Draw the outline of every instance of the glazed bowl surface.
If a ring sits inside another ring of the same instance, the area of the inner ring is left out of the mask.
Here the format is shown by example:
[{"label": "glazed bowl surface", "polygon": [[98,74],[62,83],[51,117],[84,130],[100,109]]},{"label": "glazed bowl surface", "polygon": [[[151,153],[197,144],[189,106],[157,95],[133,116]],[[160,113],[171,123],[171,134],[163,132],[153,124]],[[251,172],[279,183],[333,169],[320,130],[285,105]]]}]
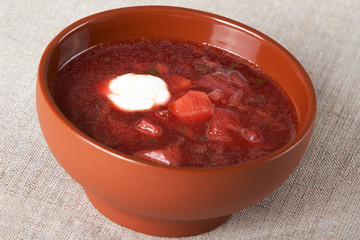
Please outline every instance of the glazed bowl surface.
[{"label": "glazed bowl surface", "polygon": [[[121,225],[137,231],[153,235],[174,237],[196,235],[210,230],[222,224],[232,213],[246,208],[262,200],[280,186],[294,170],[302,158],[310,141],[316,113],[316,97],[311,81],[302,66],[287,50],[265,35],[243,24],[214,14],[183,8],[159,6],[144,6],[117,9],[99,13],[83,18],[67,27],[52,40],[43,53],[39,64],[36,94],[36,101],[39,120],[44,137],[52,153],[61,165],[84,189],[88,197],[95,207],[107,217]],[[286,92],[294,104],[298,119],[298,131],[295,137],[284,147],[266,156],[244,164],[212,168],[190,168],[159,165],[134,158],[116,151],[88,137],[67,120],[56,105],[50,93],[50,88],[58,70],[72,58],[82,52],[100,43],[143,38],[169,39],[202,43],[206,43],[244,58],[257,66],[275,80]]]}]

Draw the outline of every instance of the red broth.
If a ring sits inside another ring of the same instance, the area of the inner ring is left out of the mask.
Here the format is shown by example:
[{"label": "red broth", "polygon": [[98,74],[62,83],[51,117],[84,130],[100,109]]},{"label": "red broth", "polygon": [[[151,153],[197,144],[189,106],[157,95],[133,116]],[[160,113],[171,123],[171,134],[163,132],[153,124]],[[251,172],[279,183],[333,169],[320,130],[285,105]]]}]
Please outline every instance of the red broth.
[{"label": "red broth", "polygon": [[[248,162],[268,154],[282,147],[293,138],[297,130],[297,117],[291,101],[280,87],[267,75],[245,60],[211,46],[185,42],[162,40],[139,40],[101,44],[73,58],[60,69],[52,86],[51,91],[57,105],[64,114],[73,124],[90,137],[103,144],[124,153],[153,162],[170,165],[192,167],[211,167],[224,166]],[[110,80],[127,73],[156,75],[166,82],[172,98],[166,106],[157,106],[145,111],[127,112],[122,111],[111,102],[106,94]]]}]

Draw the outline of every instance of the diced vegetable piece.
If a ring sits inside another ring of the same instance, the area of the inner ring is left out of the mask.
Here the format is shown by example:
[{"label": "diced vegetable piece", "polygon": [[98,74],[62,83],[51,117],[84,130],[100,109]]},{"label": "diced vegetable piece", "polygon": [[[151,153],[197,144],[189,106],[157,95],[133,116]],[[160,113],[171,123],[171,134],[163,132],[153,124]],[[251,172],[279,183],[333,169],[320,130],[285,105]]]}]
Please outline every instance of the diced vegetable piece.
[{"label": "diced vegetable piece", "polygon": [[168,71],[168,67],[160,63],[159,62],[156,66],[156,70],[161,74],[163,74],[168,73],[169,69]]},{"label": "diced vegetable piece", "polygon": [[243,136],[245,139],[246,140],[250,142],[258,142],[260,141],[260,137],[258,133],[254,130],[246,128],[242,131]]},{"label": "diced vegetable piece", "polygon": [[160,110],[156,112],[156,115],[161,118],[164,119],[168,119],[170,115],[170,111],[166,109],[167,110]]},{"label": "diced vegetable piece", "polygon": [[136,129],[143,133],[154,136],[160,136],[162,132],[162,128],[157,125],[149,121],[149,120],[144,119],[140,121],[136,124]]},{"label": "diced vegetable piece", "polygon": [[209,119],[212,115],[211,110],[213,106],[209,98],[205,92],[199,91],[190,90],[185,94],[177,99],[172,103],[170,105],[169,109],[173,114],[179,118],[184,121],[191,122],[203,122]]},{"label": "diced vegetable piece", "polygon": [[191,80],[190,80],[187,78],[180,75],[174,74],[173,74],[170,79],[170,90],[173,91],[180,91],[188,89],[192,84]]},{"label": "diced vegetable piece", "polygon": [[170,153],[168,150],[164,149],[159,149],[161,150],[156,150],[142,151],[135,153],[135,156],[139,158],[157,163],[167,165],[175,165],[177,161],[176,160]]},{"label": "diced vegetable piece", "polygon": [[227,130],[216,122],[217,121],[212,120],[211,121],[208,128],[207,137],[210,140],[226,142],[230,142],[232,141],[232,137],[228,134]]},{"label": "diced vegetable piece", "polygon": [[176,143],[171,145],[165,149],[149,150],[142,151],[135,153],[135,156],[142,159],[151,161],[156,163],[175,166],[179,166],[181,163],[180,147],[178,146],[183,143],[183,139],[181,139]]},{"label": "diced vegetable piece", "polygon": [[212,102],[217,103],[221,102],[222,98],[223,98],[223,94],[221,90],[217,89],[214,90],[208,94],[209,98]]},{"label": "diced vegetable piece", "polygon": [[236,115],[232,112],[228,110],[220,108],[215,108],[213,111],[213,119],[210,121],[207,134],[207,137],[211,140],[226,142],[228,142],[232,141],[232,137],[228,134],[228,129],[239,129],[242,127],[241,126],[237,119]]},{"label": "diced vegetable piece", "polygon": [[235,114],[235,113],[225,109],[219,108],[215,108],[213,111],[213,121],[218,125],[228,129],[240,129],[241,127],[240,123],[239,123]]}]

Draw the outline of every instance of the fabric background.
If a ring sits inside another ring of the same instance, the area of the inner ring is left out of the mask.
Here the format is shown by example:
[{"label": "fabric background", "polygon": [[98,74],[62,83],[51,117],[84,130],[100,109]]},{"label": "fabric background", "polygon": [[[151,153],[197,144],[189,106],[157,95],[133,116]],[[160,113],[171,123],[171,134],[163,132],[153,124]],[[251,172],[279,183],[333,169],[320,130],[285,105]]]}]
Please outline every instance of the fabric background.
[{"label": "fabric background", "polygon": [[103,10],[134,5],[172,5],[205,10],[237,20],[255,28],[270,36],[284,46],[299,60],[310,75],[317,93],[318,113],[314,132],[309,148],[297,169],[281,187],[261,202],[245,210],[235,213],[225,224],[210,232],[188,239],[360,239],[360,78],[360,0],[305,1],[277,0],[268,1],[236,0],[213,1],[207,0],[190,1],[144,0],[102,1],[91,0],[45,1],[10,1],[0,0],[0,195],[0,239],[161,239],[132,231],[113,223],[98,212],[89,202],[80,186],[59,166],[49,150],[40,130],[35,107],[35,86],[38,63],[43,51],[52,38],[65,27],[78,19]]}]

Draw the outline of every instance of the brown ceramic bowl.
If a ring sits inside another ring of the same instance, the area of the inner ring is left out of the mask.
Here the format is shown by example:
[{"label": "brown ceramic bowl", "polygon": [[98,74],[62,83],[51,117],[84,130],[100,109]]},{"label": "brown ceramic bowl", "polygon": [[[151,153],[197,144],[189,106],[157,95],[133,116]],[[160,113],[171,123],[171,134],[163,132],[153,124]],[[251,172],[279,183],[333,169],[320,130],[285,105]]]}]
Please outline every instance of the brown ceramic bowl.
[{"label": "brown ceramic bowl", "polygon": [[[153,235],[166,236],[186,236],[198,234],[208,231],[220,225],[233,213],[253,205],[270,194],[286,180],[296,167],[303,156],[311,137],[316,111],[316,101],[313,86],[305,70],[291,54],[277,43],[265,35],[249,27],[235,21],[209,13],[182,8],[155,6],[116,9],[99,13],[84,18],[67,27],[52,40],[43,54],[39,65],[36,96],[38,115],[42,131],[51,151],[62,166],[85,190],[88,197],[95,207],[107,217],[121,225],[137,231]],[[88,48],[103,42],[140,38],[158,38],[183,40],[210,44],[245,58],[257,65],[280,84],[294,102],[299,121],[298,132],[293,140],[285,146],[269,155],[245,164],[214,168],[189,168],[158,165],[128,156],[105,146],[88,137],[69,122],[59,110],[48,91],[59,68],[69,59]]]}]

